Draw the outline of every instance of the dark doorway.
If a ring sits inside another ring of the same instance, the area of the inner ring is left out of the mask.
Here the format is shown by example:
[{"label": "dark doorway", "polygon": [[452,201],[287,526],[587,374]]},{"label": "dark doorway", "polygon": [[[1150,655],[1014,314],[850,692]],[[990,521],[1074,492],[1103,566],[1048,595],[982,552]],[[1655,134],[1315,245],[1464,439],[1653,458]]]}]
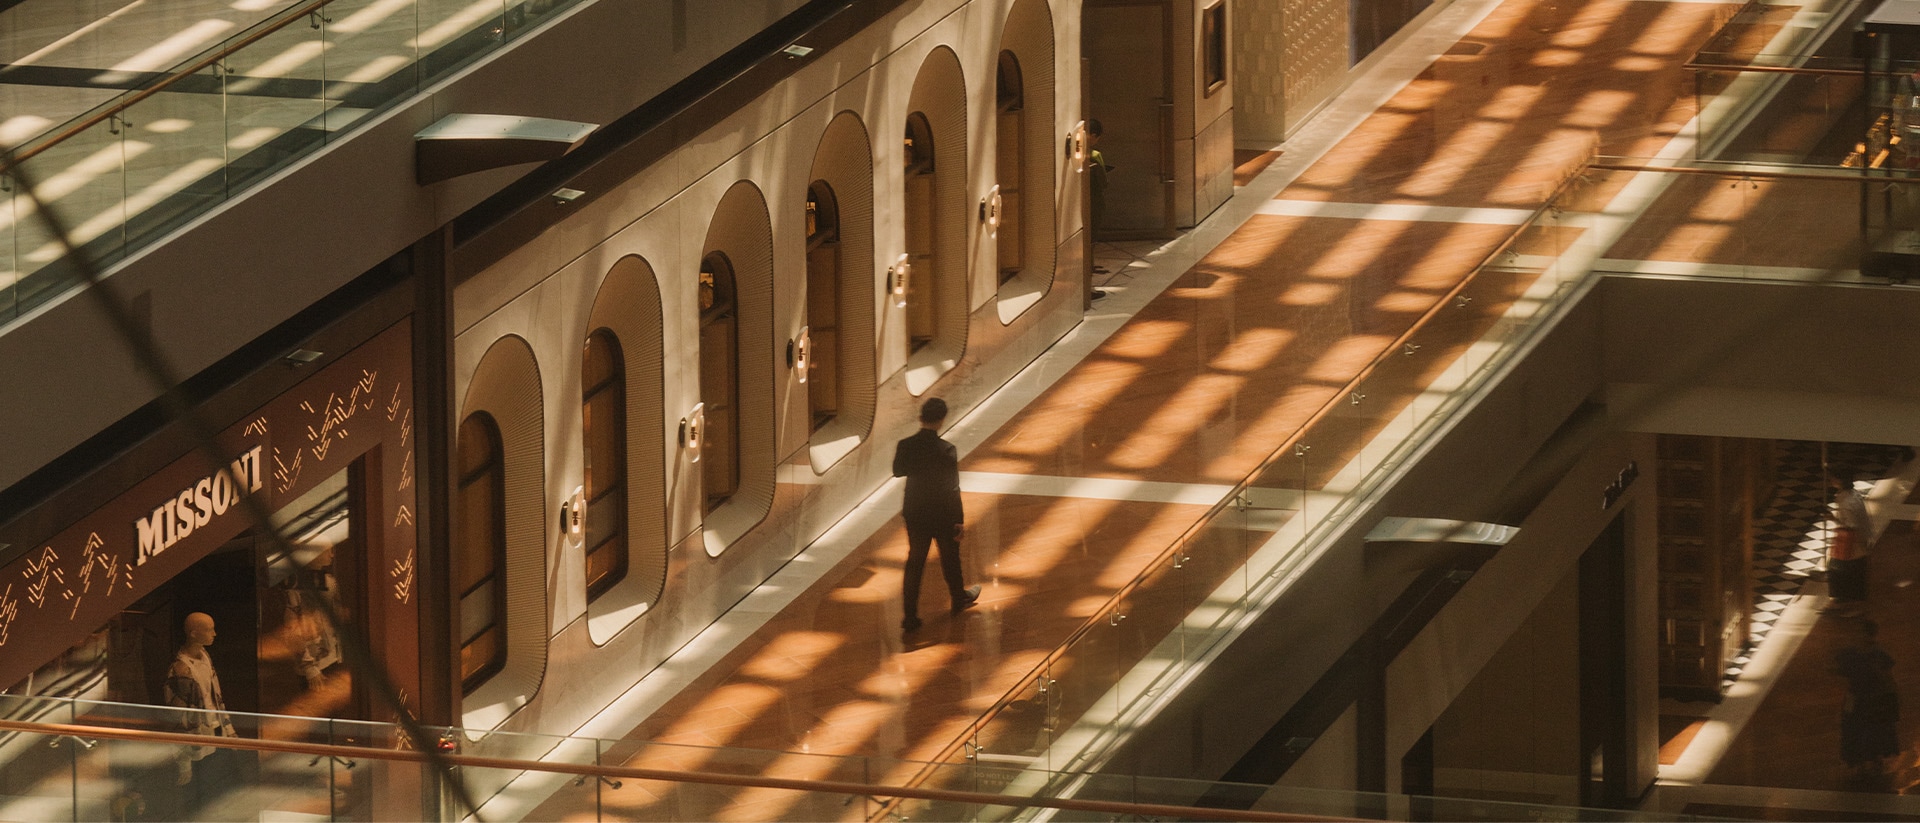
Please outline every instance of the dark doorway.
[{"label": "dark doorway", "polygon": [[1151,239],[1171,236],[1174,226],[1173,109],[1172,24],[1173,4],[1168,0],[1122,0],[1114,3],[1091,0],[1083,7],[1083,52],[1087,61],[1086,85],[1090,120],[1100,122],[1102,132],[1095,147],[1112,171],[1108,173],[1097,225],[1092,226],[1095,239]]},{"label": "dark doorway", "polygon": [[1626,702],[1627,694],[1626,533],[1624,513],[1614,518],[1582,555],[1579,568],[1578,595],[1579,600],[1580,764],[1581,805],[1596,808],[1625,808],[1632,802],[1626,783],[1631,741]]}]

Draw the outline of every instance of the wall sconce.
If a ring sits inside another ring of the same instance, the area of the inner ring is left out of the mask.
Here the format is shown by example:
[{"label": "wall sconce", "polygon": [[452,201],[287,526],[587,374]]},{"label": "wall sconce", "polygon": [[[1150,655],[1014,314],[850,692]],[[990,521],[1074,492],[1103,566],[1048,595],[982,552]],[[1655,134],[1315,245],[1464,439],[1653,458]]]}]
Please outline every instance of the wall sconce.
[{"label": "wall sconce", "polygon": [[891,292],[897,308],[905,308],[907,304],[907,292],[911,269],[909,254],[903,253],[898,256],[893,266],[889,270],[889,277],[891,285]]},{"label": "wall sconce", "polygon": [[810,360],[810,327],[802,327],[797,337],[788,341],[787,346],[787,365],[796,374],[798,383],[803,384],[807,383]]},{"label": "wall sconce", "polygon": [[578,486],[560,508],[560,528],[563,538],[568,545],[577,547],[584,543],[586,500],[583,486]]},{"label": "wall sconce", "polygon": [[1086,121],[1082,120],[1075,124],[1072,130],[1067,134],[1065,144],[1065,152],[1070,163],[1076,173],[1083,173],[1085,169],[1088,135]]},{"label": "wall sconce", "polygon": [[689,454],[691,464],[700,462],[704,435],[705,421],[704,402],[696,404],[687,416],[682,418],[679,423],[679,444]]},{"label": "wall sconce", "polygon": [[980,218],[987,227],[990,238],[997,237],[997,228],[1000,223],[1002,202],[1000,187],[996,184],[988,192],[987,196],[980,203]]}]

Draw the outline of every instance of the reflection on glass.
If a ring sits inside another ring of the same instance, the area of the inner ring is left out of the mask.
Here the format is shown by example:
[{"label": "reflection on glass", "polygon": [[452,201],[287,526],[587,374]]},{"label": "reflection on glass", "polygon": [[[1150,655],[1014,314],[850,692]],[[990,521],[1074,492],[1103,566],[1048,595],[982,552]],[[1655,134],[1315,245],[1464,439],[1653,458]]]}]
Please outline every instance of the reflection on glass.
[{"label": "reflection on glass", "polygon": [[285,696],[280,700],[263,700],[263,712],[319,717],[338,716],[346,709],[352,693],[350,673],[341,665],[340,641],[324,612],[329,608],[345,617],[335,559],[352,551],[353,519],[347,472],[339,472],[271,516],[275,528],[280,531],[287,548],[283,552],[263,540],[265,587],[261,597],[259,651],[263,695]]},{"label": "reflection on glass", "polygon": [[[106,83],[138,86],[113,96],[76,86],[37,96],[23,83],[4,90],[22,116],[0,115],[0,140],[21,153],[49,203],[57,205],[81,245],[101,262],[110,264],[314,150],[371,114],[413,95],[422,85],[517,37],[574,0],[334,0],[310,15],[290,3],[236,3],[187,13],[159,4],[134,3],[34,53],[0,58],[0,62],[121,68],[100,73]],[[22,232],[13,239],[21,259],[0,262],[0,319],[10,318],[74,286],[70,262],[52,238]],[[113,53],[114,43],[162,43],[138,56]],[[65,0],[38,0],[33,19],[59,13],[44,11]],[[37,224],[38,216],[17,212],[11,219]],[[15,296],[4,293],[13,279],[24,279]],[[9,41],[0,51],[20,49]]]},{"label": "reflection on glass", "polygon": [[456,588],[460,599],[460,678],[467,694],[505,665],[504,624],[505,594],[499,579],[505,565],[504,481],[501,438],[497,424],[484,412],[470,415],[461,425],[456,445],[458,480],[453,528],[453,564]]}]

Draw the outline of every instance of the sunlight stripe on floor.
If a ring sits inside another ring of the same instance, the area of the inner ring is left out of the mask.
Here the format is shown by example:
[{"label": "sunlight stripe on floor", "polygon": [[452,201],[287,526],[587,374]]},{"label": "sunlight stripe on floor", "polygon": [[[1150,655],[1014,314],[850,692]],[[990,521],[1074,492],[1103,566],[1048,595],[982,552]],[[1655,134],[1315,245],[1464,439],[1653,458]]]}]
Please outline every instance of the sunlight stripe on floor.
[{"label": "sunlight stripe on floor", "polygon": [[1534,210],[1490,207],[1464,207],[1412,204],[1385,204],[1276,199],[1262,204],[1257,212],[1262,215],[1412,222],[1431,222],[1506,225],[1523,225],[1535,216]]}]

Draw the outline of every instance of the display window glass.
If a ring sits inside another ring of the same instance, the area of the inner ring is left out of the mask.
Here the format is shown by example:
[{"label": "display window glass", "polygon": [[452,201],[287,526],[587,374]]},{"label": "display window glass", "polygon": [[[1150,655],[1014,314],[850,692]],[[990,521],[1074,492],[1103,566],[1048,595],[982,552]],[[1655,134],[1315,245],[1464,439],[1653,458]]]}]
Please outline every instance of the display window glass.
[{"label": "display window glass", "polygon": [[505,596],[503,574],[505,561],[504,488],[501,436],[491,416],[477,412],[461,423],[457,445],[458,481],[453,528],[455,590],[459,595],[460,676],[464,692],[468,693],[505,665]]},{"label": "display window glass", "polygon": [[345,625],[354,625],[364,538],[362,460],[325,479],[269,516],[285,542],[278,542],[250,527],[134,603],[71,649],[5,691],[10,694],[163,705],[162,681],[176,650],[185,640],[184,621],[193,612],[211,615],[219,629],[216,641],[208,647],[230,711],[340,718],[364,716],[344,655],[343,640],[325,613],[332,609]]}]

